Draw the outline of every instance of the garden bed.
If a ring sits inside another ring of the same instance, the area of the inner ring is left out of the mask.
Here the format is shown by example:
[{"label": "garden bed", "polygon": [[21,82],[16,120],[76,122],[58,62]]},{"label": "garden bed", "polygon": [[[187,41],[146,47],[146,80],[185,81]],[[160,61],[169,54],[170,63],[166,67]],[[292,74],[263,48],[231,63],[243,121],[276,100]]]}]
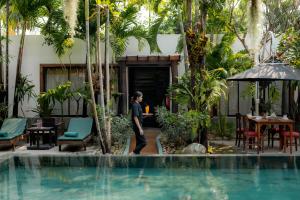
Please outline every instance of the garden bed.
[{"label": "garden bed", "polygon": [[[237,150],[235,146],[228,144],[228,142],[224,142],[224,143],[222,142],[227,140],[217,140],[219,141],[210,142],[209,145],[210,146],[209,150],[213,152],[210,154],[233,154],[237,153]],[[163,150],[163,154],[182,154],[182,149],[183,151],[184,146],[179,146],[179,147],[174,144],[170,143],[169,144],[163,136],[162,136],[160,140],[161,145]],[[216,139],[215,137],[214,139]]]}]

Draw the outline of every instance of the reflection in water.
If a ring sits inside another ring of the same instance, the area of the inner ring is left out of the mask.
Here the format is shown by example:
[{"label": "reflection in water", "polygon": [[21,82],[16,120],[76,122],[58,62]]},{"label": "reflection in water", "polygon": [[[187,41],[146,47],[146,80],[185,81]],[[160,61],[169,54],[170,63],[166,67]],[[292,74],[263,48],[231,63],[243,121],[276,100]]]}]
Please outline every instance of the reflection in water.
[{"label": "reflection in water", "polygon": [[[57,199],[88,200],[92,199],[99,200],[125,200],[129,199],[172,200],[182,200],[205,199],[215,200],[238,199],[298,199],[298,187],[300,179],[297,169],[272,169],[268,170],[256,168],[248,169],[241,169],[229,168],[225,169],[181,168],[149,168],[145,167],[133,168],[126,167],[120,168],[114,167],[111,159],[107,159],[98,163],[99,166],[112,166],[110,167],[43,167],[39,164],[39,160],[32,160],[28,159],[23,161],[21,167],[17,167],[12,159],[7,169],[0,169],[0,199],[7,200],[49,200]],[[120,162],[126,162],[124,159]]]}]

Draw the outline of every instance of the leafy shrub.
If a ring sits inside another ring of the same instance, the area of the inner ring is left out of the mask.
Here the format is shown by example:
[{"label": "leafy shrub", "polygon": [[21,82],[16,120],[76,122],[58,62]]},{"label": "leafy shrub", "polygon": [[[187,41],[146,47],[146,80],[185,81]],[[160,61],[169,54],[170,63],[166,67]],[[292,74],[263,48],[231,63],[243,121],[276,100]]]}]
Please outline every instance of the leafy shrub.
[{"label": "leafy shrub", "polygon": [[5,103],[0,103],[0,125],[1,125],[6,117],[7,117],[8,107]]},{"label": "leafy shrub", "polygon": [[197,130],[199,125],[199,121],[204,122],[207,126],[209,123],[209,118],[206,114],[202,114],[192,110],[188,111],[180,111],[177,113],[172,113],[164,107],[158,107],[156,114],[157,121],[161,127],[162,133],[165,137],[168,143],[171,143],[177,146],[185,146],[191,143],[195,138],[197,134]]},{"label": "leafy shrub", "polygon": [[[127,118],[129,117],[124,116],[120,115],[122,116],[111,116],[111,140],[112,144],[117,143],[121,144],[125,143],[127,138],[132,134],[133,134],[133,131],[131,121]],[[104,122],[102,112],[103,112],[101,108],[98,106],[97,105],[97,110],[99,119],[99,123],[102,130],[101,131],[103,134],[104,132],[103,128],[104,126]]]},{"label": "leafy shrub", "polygon": [[227,117],[224,115],[219,115],[217,119],[217,120],[212,121],[211,132],[211,133],[216,135],[217,136],[222,138],[223,140],[226,136],[228,139],[232,139],[235,132],[235,127],[233,123],[227,121]]},{"label": "leafy shrub", "polygon": [[120,144],[126,142],[126,140],[133,132],[131,122],[126,117],[122,116],[113,116],[112,119],[111,124],[112,142],[113,143],[117,142],[118,143]]}]

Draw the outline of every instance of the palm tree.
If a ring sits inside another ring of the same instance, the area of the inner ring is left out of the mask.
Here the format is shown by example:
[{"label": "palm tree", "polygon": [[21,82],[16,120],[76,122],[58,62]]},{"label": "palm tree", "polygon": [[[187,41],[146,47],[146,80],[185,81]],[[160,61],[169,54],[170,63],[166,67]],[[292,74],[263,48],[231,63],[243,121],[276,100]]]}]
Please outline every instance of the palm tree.
[{"label": "palm tree", "polygon": [[[24,47],[25,37],[26,30],[34,28],[37,23],[37,20],[43,15],[46,8],[46,6],[51,6],[50,2],[46,0],[34,0],[36,1],[28,0],[12,0],[11,2],[16,11],[20,18],[21,28],[21,36],[19,50],[17,64],[16,76],[15,83],[15,89],[21,76],[21,70]],[[13,115],[16,116],[18,115],[18,105],[17,100],[15,95],[14,98]]]},{"label": "palm tree", "polygon": [[[97,49],[96,47],[98,62],[97,60],[98,65],[99,77],[99,81],[100,99],[100,103],[101,113],[103,121],[106,119],[105,110],[104,96],[103,81],[102,63],[101,60],[101,46],[100,48],[101,42],[101,35],[100,37],[101,29],[100,31],[101,22],[100,17],[101,19],[101,12],[100,1],[97,1]],[[103,135],[107,135],[106,130],[107,130],[105,121],[103,124],[104,125],[103,129],[104,131]]]},{"label": "palm tree", "polygon": [[[3,84],[4,86],[3,72],[2,74],[3,70],[3,59],[4,61],[3,56],[2,45],[0,45],[0,60],[1,58],[0,63],[0,91],[4,89]],[[6,0],[0,0],[0,12],[2,12],[2,8],[3,8],[6,2]],[[2,25],[0,20],[0,41],[2,41]]]},{"label": "palm tree", "polygon": [[103,139],[101,133],[99,121],[97,112],[95,98],[93,94],[94,94],[94,92],[92,80],[92,76],[90,58],[90,40],[89,35],[90,37],[89,26],[89,0],[85,0],[85,10],[86,32],[86,38],[87,62],[87,66],[89,85],[92,102],[92,107],[95,120],[96,127],[98,135],[99,142],[101,146],[102,150],[103,153],[107,153],[106,145],[104,145]]}]

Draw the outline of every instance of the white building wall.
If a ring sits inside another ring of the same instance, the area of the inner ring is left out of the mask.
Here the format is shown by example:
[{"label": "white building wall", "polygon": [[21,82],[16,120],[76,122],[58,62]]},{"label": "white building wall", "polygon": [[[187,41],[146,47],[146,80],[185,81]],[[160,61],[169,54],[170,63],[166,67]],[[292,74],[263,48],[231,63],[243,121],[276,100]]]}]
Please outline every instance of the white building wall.
[{"label": "white building wall", "polygon": [[[86,64],[85,42],[76,38],[74,46],[70,51],[60,58],[56,54],[54,48],[45,44],[44,41],[43,36],[37,35],[27,35],[25,39],[25,46],[23,54],[22,70],[22,74],[28,76],[29,80],[31,80],[35,86],[34,90],[38,95],[40,90],[40,64],[58,64],[62,63],[69,64],[69,63],[76,64]],[[173,34],[169,34],[167,35],[159,35],[157,40],[162,53],[150,53],[150,48],[146,41],[144,48],[139,51],[138,42],[135,38],[130,38],[128,42],[128,46],[123,56],[134,56],[163,55],[170,55],[176,53],[176,47],[179,39],[179,35]],[[9,50],[10,54],[9,75],[9,113],[12,114],[13,102],[13,98],[17,60],[20,37],[18,36],[12,36],[10,39]],[[35,99],[30,99],[28,103],[26,99],[22,108],[26,113],[26,117],[32,117],[37,114],[31,111],[31,110],[36,107],[36,103]],[[248,114],[248,110],[251,106],[251,100],[247,99],[245,100],[240,97],[240,110]],[[233,45],[234,52],[244,49],[243,48],[242,44],[237,40]],[[236,103],[235,96],[237,95],[235,91],[230,91],[231,102],[231,109]],[[178,67],[179,77],[184,73],[184,67],[183,58]],[[104,59],[104,46],[102,43],[102,62]],[[243,89],[240,85],[240,96]],[[216,40],[220,40],[220,36],[216,36]],[[94,64],[94,58],[90,61]],[[235,111],[230,110],[230,113]],[[276,45],[278,42],[275,42]]]},{"label": "white building wall", "polygon": [[[21,71],[23,75],[28,76],[29,80],[31,80],[35,86],[34,91],[39,95],[40,87],[40,64],[58,64],[62,63],[67,64],[71,63],[76,64],[86,64],[85,42],[76,38],[74,46],[70,51],[60,58],[56,54],[54,48],[45,44],[44,41],[43,36],[37,35],[27,35],[25,39],[25,43],[23,55],[22,67]],[[176,53],[176,48],[179,35],[172,34],[174,35],[158,35],[158,43],[162,53],[156,53],[150,54],[150,49],[147,43],[140,52],[138,48],[138,43],[136,39],[130,38],[126,51],[123,56],[144,55],[144,56],[151,55],[168,55]],[[20,40],[20,36],[10,36],[9,53],[10,53],[9,74],[9,113],[12,114],[13,102],[17,61]],[[36,103],[35,99],[30,99],[28,103],[26,99],[22,108],[26,113],[26,117],[32,117],[37,114],[31,111],[31,110],[36,107]],[[179,69],[179,73],[183,75],[184,67],[180,62]],[[102,49],[102,62],[104,59],[104,50]],[[90,62],[94,63],[94,57]],[[18,114],[22,114],[20,110]],[[104,48],[103,44],[102,48]]]}]

